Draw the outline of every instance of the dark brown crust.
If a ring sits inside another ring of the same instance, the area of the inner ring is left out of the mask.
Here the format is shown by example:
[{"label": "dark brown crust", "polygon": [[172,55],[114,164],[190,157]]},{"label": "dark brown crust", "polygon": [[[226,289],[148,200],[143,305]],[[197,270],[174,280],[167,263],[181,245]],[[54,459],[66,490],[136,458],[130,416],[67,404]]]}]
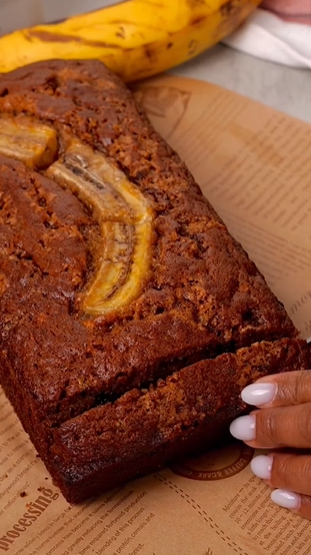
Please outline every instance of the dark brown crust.
[{"label": "dark brown crust", "polygon": [[[45,460],[47,467],[68,501],[75,503],[104,490],[120,485],[133,478],[141,476],[158,469],[168,462],[191,452],[199,452],[217,442],[226,431],[233,418],[245,411],[246,407],[241,401],[240,390],[254,380],[271,373],[311,368],[311,352],[304,341],[285,339],[271,343],[263,342],[238,350],[236,354],[224,354],[212,360],[201,361],[174,374],[165,380],[161,380],[147,391],[131,390],[114,403],[100,406],[66,422],[53,431],[53,444]],[[40,453],[44,453],[46,447],[42,443],[44,428],[37,422],[39,429],[29,426],[30,435]],[[25,423],[25,413],[18,402],[14,408]],[[14,405],[17,400],[16,395],[8,393]]]},{"label": "dark brown crust", "polygon": [[[287,367],[308,367],[309,352],[304,343],[296,342],[297,332],[282,306],[268,288],[263,277],[240,246],[229,234],[223,223],[203,196],[186,167],[152,128],[146,117],[140,112],[128,90],[100,62],[61,62],[55,61],[27,67],[0,77],[0,113],[23,113],[56,126],[61,147],[69,130],[81,140],[109,157],[147,197],[155,213],[154,234],[151,257],[152,275],[141,296],[117,317],[84,321],[76,308],[75,300],[93,271],[97,253],[99,230],[90,213],[77,199],[48,179],[18,163],[0,156],[0,345],[1,357],[0,378],[25,427],[52,474],[69,500],[77,501],[99,490],[94,478],[103,488],[112,484],[100,478],[100,467],[85,466],[81,480],[70,466],[71,481],[66,470],[66,442],[74,422],[86,422],[95,415],[118,410],[119,405],[140,396],[138,389],[156,386],[154,392],[160,392],[162,385],[156,381],[171,374],[181,380],[184,372],[191,384],[201,368],[208,368],[206,387],[210,387],[218,371],[221,375],[222,393],[215,393],[214,405],[199,425],[173,437],[147,461],[132,444],[133,465],[123,474],[119,466],[120,481],[164,463],[174,454],[187,451],[206,434],[211,435],[211,418],[218,424],[237,415],[242,408],[236,400],[230,405],[226,414],[215,412],[215,407],[224,405],[224,397],[243,370],[240,362],[235,375],[227,374],[222,362],[236,356],[232,354],[207,361],[223,352],[249,347],[256,341],[269,341],[269,347],[260,347],[274,362],[264,368],[266,373]],[[278,340],[284,337],[290,338],[288,355],[278,355]],[[81,466],[80,453],[74,455],[76,467]],[[250,373],[249,381],[256,378],[255,370]],[[119,397],[120,401],[99,407]],[[195,402],[188,398],[188,409]],[[237,397],[241,384],[235,385]]]}]

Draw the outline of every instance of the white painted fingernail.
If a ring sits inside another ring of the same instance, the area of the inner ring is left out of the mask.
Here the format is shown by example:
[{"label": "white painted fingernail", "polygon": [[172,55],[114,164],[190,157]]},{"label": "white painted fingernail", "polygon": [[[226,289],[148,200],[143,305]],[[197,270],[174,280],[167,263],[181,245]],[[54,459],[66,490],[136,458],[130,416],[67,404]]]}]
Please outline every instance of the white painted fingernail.
[{"label": "white painted fingernail", "polygon": [[311,343],[311,337],[309,337],[308,339],[307,337],[307,341],[306,339],[307,343]]},{"label": "white painted fingernail", "polygon": [[285,490],[279,489],[275,489],[271,494],[271,500],[278,505],[285,508],[290,509],[294,509],[296,510],[300,508],[301,502],[301,496],[297,493]]},{"label": "white painted fingernail", "polygon": [[256,435],[256,419],[254,415],[248,415],[239,417],[232,422],[230,426],[230,431],[233,436],[238,439],[245,441],[251,441],[255,439]]},{"label": "white painted fingernail", "polygon": [[261,455],[253,458],[250,465],[251,467],[252,472],[258,477],[262,479],[269,480],[270,480],[271,476],[272,466],[273,462],[273,458],[270,456]]},{"label": "white painted fingernail", "polygon": [[259,406],[272,402],[276,396],[277,388],[276,384],[268,383],[254,383],[244,388],[241,394],[242,398],[244,402],[250,405]]}]

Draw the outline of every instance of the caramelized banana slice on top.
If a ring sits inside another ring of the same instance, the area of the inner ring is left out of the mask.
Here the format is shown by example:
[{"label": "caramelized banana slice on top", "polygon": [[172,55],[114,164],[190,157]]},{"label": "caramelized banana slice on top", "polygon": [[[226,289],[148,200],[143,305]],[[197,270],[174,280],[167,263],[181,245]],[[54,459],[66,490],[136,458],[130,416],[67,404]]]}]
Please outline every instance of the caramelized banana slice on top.
[{"label": "caramelized banana slice on top", "polygon": [[26,164],[29,168],[34,169],[34,168],[41,169],[45,168],[52,164],[57,157],[58,147],[57,133],[55,129],[45,124],[35,121],[31,117],[23,115],[13,116],[4,114],[0,116],[0,154],[20,161]]},{"label": "caramelized banana slice on top", "polygon": [[71,139],[65,153],[58,159],[58,139],[56,129],[22,114],[17,116],[4,115],[0,116],[0,154],[19,160],[31,169],[44,170],[46,175],[65,188],[69,188],[87,206],[91,209],[100,226],[102,244],[99,249],[101,255],[94,275],[81,297],[81,308],[85,313],[95,316],[103,316],[119,312],[140,294],[148,276],[150,265],[150,249],[152,238],[152,230],[153,212],[147,200],[117,167],[104,156],[75,139]]},{"label": "caramelized banana slice on top", "polygon": [[46,172],[47,176],[73,192],[91,209],[100,225],[102,240],[102,254],[96,274],[85,292],[82,302],[82,310],[91,315],[97,316],[110,314],[120,310],[138,297],[148,276],[150,264],[150,249],[152,238],[152,230],[153,212],[147,200],[135,186],[126,178],[125,174],[118,169],[102,154],[95,152],[89,147],[74,139],[60,160],[51,165]]}]

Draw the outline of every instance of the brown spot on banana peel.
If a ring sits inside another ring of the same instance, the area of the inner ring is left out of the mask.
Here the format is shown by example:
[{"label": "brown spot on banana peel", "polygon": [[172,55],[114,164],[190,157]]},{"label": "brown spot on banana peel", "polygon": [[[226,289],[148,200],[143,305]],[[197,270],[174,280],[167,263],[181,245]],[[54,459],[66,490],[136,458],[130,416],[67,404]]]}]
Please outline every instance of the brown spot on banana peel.
[{"label": "brown spot on banana peel", "polygon": [[193,8],[201,7],[206,5],[206,0],[187,0],[187,2],[191,10],[195,9]]},{"label": "brown spot on banana peel", "polygon": [[73,42],[85,45],[86,46],[100,47],[105,48],[119,49],[123,48],[118,44],[108,43],[104,41],[93,41],[89,40],[73,35],[69,35],[54,33],[46,31],[35,29],[28,29],[23,32],[24,35],[27,40],[31,40],[35,38],[41,40],[42,42],[61,43],[68,43]]},{"label": "brown spot on banana peel", "polygon": [[156,49],[154,48],[152,48],[152,44],[145,44],[143,48],[146,56],[149,60],[151,62],[155,60],[156,56]]},{"label": "brown spot on banana peel", "polygon": [[238,11],[240,10],[240,2],[238,2],[235,0],[228,0],[226,3],[221,6],[220,11],[221,15],[224,17],[232,16],[233,15]]},{"label": "brown spot on banana peel", "polygon": [[191,40],[188,46],[188,56],[192,57],[193,56],[195,55],[196,51],[197,50],[199,46],[198,41],[194,40]]},{"label": "brown spot on banana peel", "polygon": [[215,32],[216,37],[220,35],[226,36],[235,30],[244,22],[245,18],[249,13],[249,9],[252,4],[252,2],[241,3],[240,0],[230,0],[223,5],[220,10],[222,17],[221,21]]},{"label": "brown spot on banana peel", "polygon": [[192,19],[190,23],[191,26],[195,26],[199,24],[207,19],[206,15],[199,15]]},{"label": "brown spot on banana peel", "polygon": [[126,33],[124,27],[120,26],[117,32],[115,33],[117,37],[124,39],[126,38]]},{"label": "brown spot on banana peel", "polygon": [[96,153],[90,148],[75,140],[68,148],[61,159],[50,166],[45,174],[61,185],[72,190],[84,203],[92,209],[99,223],[103,240],[101,261],[92,281],[87,287],[79,300],[82,311],[91,316],[105,316],[118,312],[139,296],[150,272],[150,249],[153,231],[153,212],[148,202],[138,189],[128,181],[125,175],[108,161],[102,154]]}]

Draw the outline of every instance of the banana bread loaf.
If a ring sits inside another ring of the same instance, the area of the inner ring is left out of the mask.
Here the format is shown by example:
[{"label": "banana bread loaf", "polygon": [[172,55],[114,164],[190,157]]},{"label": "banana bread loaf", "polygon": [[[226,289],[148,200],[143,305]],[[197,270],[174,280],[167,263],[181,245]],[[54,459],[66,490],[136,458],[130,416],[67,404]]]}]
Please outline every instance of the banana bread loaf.
[{"label": "banana bread loaf", "polygon": [[172,459],[212,444],[244,408],[239,395],[242,387],[260,376],[280,371],[311,367],[310,351],[279,302],[266,285],[265,280],[240,245],[231,236],[176,153],[157,135],[125,86],[98,61],[52,61],[34,65],[0,76],[0,380],[22,423],[51,474],[68,501],[76,502],[159,468]]}]

